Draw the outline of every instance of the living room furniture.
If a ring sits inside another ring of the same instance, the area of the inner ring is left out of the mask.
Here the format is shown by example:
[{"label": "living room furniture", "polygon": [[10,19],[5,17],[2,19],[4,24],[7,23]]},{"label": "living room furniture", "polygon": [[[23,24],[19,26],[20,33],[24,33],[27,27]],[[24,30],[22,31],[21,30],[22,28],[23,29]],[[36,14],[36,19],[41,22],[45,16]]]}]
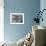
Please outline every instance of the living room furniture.
[{"label": "living room furniture", "polygon": [[34,25],[33,27],[32,25],[32,33],[34,36],[34,40],[31,46],[42,46],[46,45],[46,28],[43,27],[38,25]]}]

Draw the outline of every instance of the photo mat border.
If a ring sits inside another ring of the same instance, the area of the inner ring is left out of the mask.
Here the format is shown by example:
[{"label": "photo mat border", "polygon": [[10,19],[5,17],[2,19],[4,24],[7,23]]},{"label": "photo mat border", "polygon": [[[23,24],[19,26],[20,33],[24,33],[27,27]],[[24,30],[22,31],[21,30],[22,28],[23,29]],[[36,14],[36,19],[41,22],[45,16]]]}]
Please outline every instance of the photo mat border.
[{"label": "photo mat border", "polygon": [[[10,24],[24,24],[24,13],[10,13]],[[23,22],[21,23],[12,23],[12,18],[11,20],[12,16],[13,15],[22,15],[23,17]]]}]

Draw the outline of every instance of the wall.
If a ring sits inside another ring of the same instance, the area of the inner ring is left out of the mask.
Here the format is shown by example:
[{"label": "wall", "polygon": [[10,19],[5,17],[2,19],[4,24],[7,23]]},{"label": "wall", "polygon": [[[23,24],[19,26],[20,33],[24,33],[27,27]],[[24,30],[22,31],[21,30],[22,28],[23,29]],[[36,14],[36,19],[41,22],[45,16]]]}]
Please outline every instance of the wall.
[{"label": "wall", "polygon": [[5,0],[0,0],[0,42],[4,41],[4,7],[3,9],[4,5],[4,2],[3,1]]},{"label": "wall", "polygon": [[[46,0],[40,0],[40,7],[41,11],[44,9],[46,9]],[[46,19],[45,21],[46,17],[46,11],[44,11],[42,16],[43,18],[43,23],[41,20],[40,25],[41,25],[46,27]]]},{"label": "wall", "polygon": [[[40,10],[46,9],[46,0],[40,0]],[[40,21],[40,25],[44,26],[45,28],[46,26],[46,11],[45,11],[42,16],[44,20],[42,21],[44,22]],[[46,39],[45,42],[46,44]],[[45,34],[45,36],[46,36],[46,35]]]},{"label": "wall", "polygon": [[[17,41],[21,38],[25,36],[30,30],[31,32],[32,24],[32,20],[35,19],[33,18],[37,16],[35,13],[39,11],[40,7],[40,0],[4,0],[4,30],[5,40],[10,41]],[[11,12],[18,13],[24,13],[24,24],[19,24],[17,25],[15,24],[16,25],[10,24],[10,14]]]}]

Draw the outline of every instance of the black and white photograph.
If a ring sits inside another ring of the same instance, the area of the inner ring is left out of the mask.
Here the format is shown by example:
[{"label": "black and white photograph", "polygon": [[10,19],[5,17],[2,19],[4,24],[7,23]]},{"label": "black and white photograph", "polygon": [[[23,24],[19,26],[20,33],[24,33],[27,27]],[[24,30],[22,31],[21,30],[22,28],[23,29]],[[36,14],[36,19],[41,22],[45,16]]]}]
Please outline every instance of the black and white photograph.
[{"label": "black and white photograph", "polygon": [[24,13],[10,13],[10,24],[24,24]]}]

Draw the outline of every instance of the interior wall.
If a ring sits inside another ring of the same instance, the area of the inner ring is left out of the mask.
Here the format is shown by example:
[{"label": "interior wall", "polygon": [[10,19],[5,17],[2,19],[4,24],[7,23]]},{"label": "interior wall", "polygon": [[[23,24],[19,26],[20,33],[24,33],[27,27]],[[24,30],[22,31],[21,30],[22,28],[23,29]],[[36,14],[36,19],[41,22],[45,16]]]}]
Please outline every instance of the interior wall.
[{"label": "interior wall", "polygon": [[0,0],[0,42],[3,42],[4,40],[4,0]]},{"label": "interior wall", "polygon": [[[46,10],[43,12],[42,18],[43,16],[43,21],[44,22],[40,21],[40,25],[45,26],[46,28]],[[40,10],[43,11],[41,10],[46,9],[46,4],[46,0],[40,0]]]},{"label": "interior wall", "polygon": [[[42,18],[43,16],[43,21],[44,22],[40,21],[40,25],[44,26],[45,28],[46,26],[46,10],[43,12]],[[46,9],[46,4],[46,0],[40,0],[40,10],[43,11],[41,10]],[[45,45],[46,43],[46,33],[45,35]]]},{"label": "interior wall", "polygon": [[[18,41],[19,39],[24,37],[30,30],[31,32],[32,26],[32,22],[35,16],[36,17],[37,16],[36,13],[37,12],[40,10],[40,0],[4,0],[4,36],[5,40],[10,41]],[[10,14],[11,12],[16,13],[24,13],[24,24],[10,24]]]}]

